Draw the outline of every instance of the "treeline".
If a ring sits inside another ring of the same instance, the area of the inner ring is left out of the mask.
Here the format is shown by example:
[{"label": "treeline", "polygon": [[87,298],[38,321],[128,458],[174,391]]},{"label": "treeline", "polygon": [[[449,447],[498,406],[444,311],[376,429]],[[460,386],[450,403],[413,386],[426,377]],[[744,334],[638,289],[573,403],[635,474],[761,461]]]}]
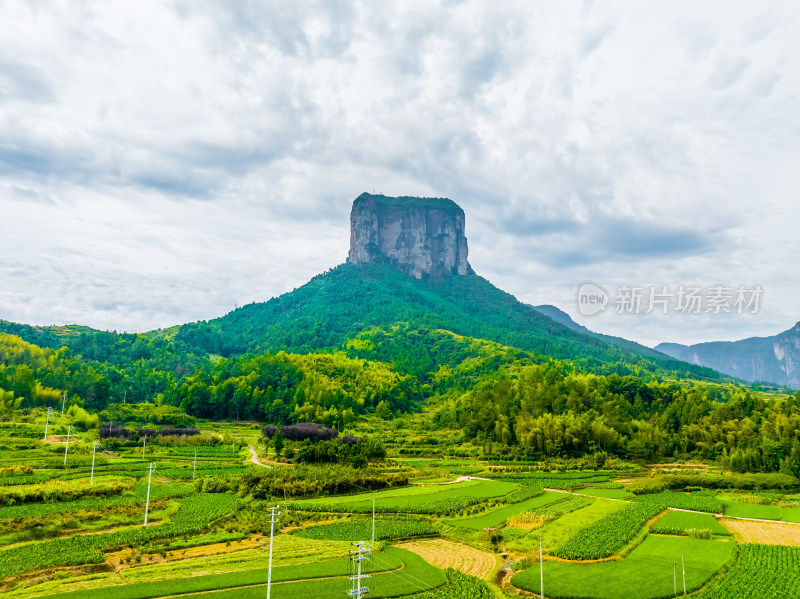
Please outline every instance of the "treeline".
[{"label": "treeline", "polygon": [[189,413],[202,418],[219,419],[233,417],[238,419],[259,420],[277,424],[311,421],[327,424],[352,422],[360,414],[376,412],[388,416],[392,413],[410,411],[422,398],[416,380],[411,376],[398,373],[387,364],[348,357],[341,352],[303,355],[279,352],[257,356],[249,355],[222,361],[212,369],[197,372],[186,379],[176,392],[178,403]]},{"label": "treeline", "polygon": [[719,462],[723,467],[739,472],[777,472],[800,475],[800,393],[768,402],[740,389],[709,385],[683,387],[673,383],[645,382],[634,376],[578,374],[565,375],[547,366],[531,365],[500,370],[494,377],[480,382],[469,392],[451,397],[433,409],[430,425],[435,428],[447,427],[461,431],[465,438],[482,445],[489,454],[505,455],[510,447],[514,456],[536,459],[543,457],[574,457],[599,451],[641,461],[688,455]]},{"label": "treeline", "polygon": [[242,497],[251,496],[257,499],[268,499],[272,497],[299,497],[342,494],[368,490],[375,490],[408,485],[408,478],[406,474],[371,468],[355,468],[349,465],[335,465],[317,466],[309,464],[299,464],[293,468],[279,468],[267,470],[251,471],[241,475],[232,475],[198,478],[194,486],[197,490],[205,492],[232,492]]},{"label": "treeline", "polygon": [[[0,410],[48,406],[60,408],[64,392],[67,406],[74,404],[90,410],[106,410],[103,420],[191,426],[194,418],[256,420],[285,424],[314,420],[327,424],[346,424],[362,414],[376,412],[386,417],[414,409],[424,397],[414,376],[400,373],[387,364],[348,356],[341,352],[301,355],[282,352],[243,356],[215,362],[172,352],[165,339],[94,332],[81,332],[62,338],[72,346],[55,349],[33,345],[16,336],[0,333]],[[146,414],[136,415],[137,406],[147,406]],[[104,357],[118,362],[99,362],[93,358]],[[74,353],[79,349],[86,351],[91,359]]]}]

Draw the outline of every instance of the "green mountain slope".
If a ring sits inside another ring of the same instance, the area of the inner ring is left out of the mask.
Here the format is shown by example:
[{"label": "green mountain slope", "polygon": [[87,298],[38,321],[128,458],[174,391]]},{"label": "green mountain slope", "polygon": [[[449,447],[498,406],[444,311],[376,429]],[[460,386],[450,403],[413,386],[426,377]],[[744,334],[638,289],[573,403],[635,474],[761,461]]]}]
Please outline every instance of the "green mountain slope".
[{"label": "green mountain slope", "polygon": [[325,274],[317,276],[304,286],[267,302],[250,304],[217,319],[184,325],[177,331],[176,340],[208,353],[229,356],[243,353],[281,350],[303,353],[329,348],[338,348],[367,328],[408,322],[413,328],[442,329],[461,335],[491,341],[559,359],[569,359],[590,371],[632,373],[639,369],[653,372],[660,370],[695,378],[718,378],[718,374],[708,369],[687,364],[627,341],[626,351],[595,335],[572,330],[494,286],[478,275],[454,276],[437,281],[414,279],[383,265],[343,264]]}]

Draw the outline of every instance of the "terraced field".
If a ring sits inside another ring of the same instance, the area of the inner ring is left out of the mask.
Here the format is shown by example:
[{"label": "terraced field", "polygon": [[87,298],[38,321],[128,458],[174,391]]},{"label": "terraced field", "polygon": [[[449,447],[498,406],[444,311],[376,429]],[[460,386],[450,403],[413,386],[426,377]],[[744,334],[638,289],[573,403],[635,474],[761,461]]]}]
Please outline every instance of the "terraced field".
[{"label": "terraced field", "polygon": [[428,540],[403,543],[397,546],[418,554],[431,564],[439,568],[453,568],[461,572],[487,580],[496,567],[498,559],[491,553],[479,550],[467,545],[452,542],[441,539]]}]

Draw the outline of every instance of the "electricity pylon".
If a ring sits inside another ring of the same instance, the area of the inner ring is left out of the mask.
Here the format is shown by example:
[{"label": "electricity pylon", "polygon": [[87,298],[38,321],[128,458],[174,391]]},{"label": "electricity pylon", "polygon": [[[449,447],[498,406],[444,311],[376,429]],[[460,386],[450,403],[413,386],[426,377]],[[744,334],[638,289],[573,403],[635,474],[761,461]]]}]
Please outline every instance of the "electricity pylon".
[{"label": "electricity pylon", "polygon": [[362,599],[364,595],[370,592],[368,588],[361,585],[361,580],[371,576],[367,574],[362,574],[362,561],[369,561],[369,556],[371,552],[370,544],[365,542],[353,543],[357,547],[355,551],[350,551],[354,569],[354,576],[348,577],[352,582],[352,587],[348,594],[354,599]]}]

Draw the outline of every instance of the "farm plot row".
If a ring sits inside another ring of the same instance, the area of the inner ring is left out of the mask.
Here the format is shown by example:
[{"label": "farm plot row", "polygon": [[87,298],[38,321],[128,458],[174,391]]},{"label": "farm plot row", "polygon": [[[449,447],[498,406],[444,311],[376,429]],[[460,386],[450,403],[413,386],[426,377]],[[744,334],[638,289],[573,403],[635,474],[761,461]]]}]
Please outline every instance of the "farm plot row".
[{"label": "farm plot row", "polygon": [[[468,485],[454,484],[440,486],[435,492],[419,493],[404,495],[397,494],[398,489],[388,496],[381,492],[377,493],[374,508],[377,513],[438,514],[442,515],[452,514],[470,506],[507,495],[518,489],[518,485],[506,482],[488,481],[480,481],[479,484]],[[352,502],[326,502],[322,500],[311,500],[292,502],[286,505],[289,509],[318,512],[339,513],[369,513],[373,510],[372,495],[368,494],[354,497]]]},{"label": "farm plot row", "polygon": [[489,511],[476,517],[455,519],[445,521],[446,524],[474,530],[480,530],[488,528],[495,528],[501,526],[509,519],[520,513],[536,510],[541,507],[568,499],[570,496],[565,493],[548,491],[535,498]]},{"label": "farm plot row", "polygon": [[169,523],[145,528],[136,527],[114,532],[91,535],[79,535],[17,546],[0,552],[0,578],[56,566],[70,566],[102,562],[105,558],[102,551],[114,547],[128,545],[139,546],[157,539],[168,538],[195,533],[207,528],[211,521],[235,509],[239,501],[235,497],[224,494],[195,494],[187,497],[181,501],[181,508]]},{"label": "farm plot row", "polygon": [[[687,592],[691,592],[703,586],[718,571],[731,560],[735,546],[732,541],[703,540],[680,537],[650,536],[625,559],[589,564],[578,564],[546,560],[543,565],[545,596],[560,599],[590,596],[594,599],[656,599],[673,596],[676,586],[681,595],[683,591],[683,572],[685,571]],[[515,587],[531,592],[539,593],[541,582],[539,564],[514,575],[512,583]],[[759,595],[746,595],[746,597],[779,597],[776,595]]]},{"label": "farm plot row", "polygon": [[666,509],[663,505],[658,503],[643,502],[629,504],[623,509],[616,511],[580,530],[568,541],[555,551],[555,555],[562,558],[573,560],[589,560],[609,557],[622,548],[637,536],[648,521]]},{"label": "farm plot row", "polygon": [[[126,585],[54,595],[51,599],[153,599],[177,594],[188,599],[208,596],[193,594],[214,591],[214,599],[264,597],[267,574],[266,568],[241,572]],[[373,576],[369,580],[369,586],[376,596],[399,597],[422,591],[433,591],[447,583],[448,579],[442,571],[431,566],[411,552],[388,546],[384,552],[376,552],[365,566],[365,570]],[[273,567],[271,596],[276,598],[343,597],[352,584],[346,578],[351,572],[350,560],[346,558],[315,563]],[[324,577],[326,581],[313,581]]]},{"label": "farm plot row", "polygon": [[731,570],[714,582],[698,596],[698,599],[781,599],[800,596],[800,548],[774,545],[740,545],[737,559]]},{"label": "farm plot row", "polygon": [[710,534],[724,536],[731,536],[730,531],[723,526],[713,515],[690,512],[678,511],[670,511],[654,522],[649,529],[656,534],[679,535],[691,535],[693,531],[708,531]]},{"label": "farm plot row", "polygon": [[[312,527],[296,532],[296,536],[313,539],[347,541],[355,542],[372,539],[372,521],[367,519],[359,519],[350,521]],[[375,540],[407,539],[415,537],[432,536],[438,534],[438,529],[429,523],[424,521],[382,520],[375,521]]]}]

